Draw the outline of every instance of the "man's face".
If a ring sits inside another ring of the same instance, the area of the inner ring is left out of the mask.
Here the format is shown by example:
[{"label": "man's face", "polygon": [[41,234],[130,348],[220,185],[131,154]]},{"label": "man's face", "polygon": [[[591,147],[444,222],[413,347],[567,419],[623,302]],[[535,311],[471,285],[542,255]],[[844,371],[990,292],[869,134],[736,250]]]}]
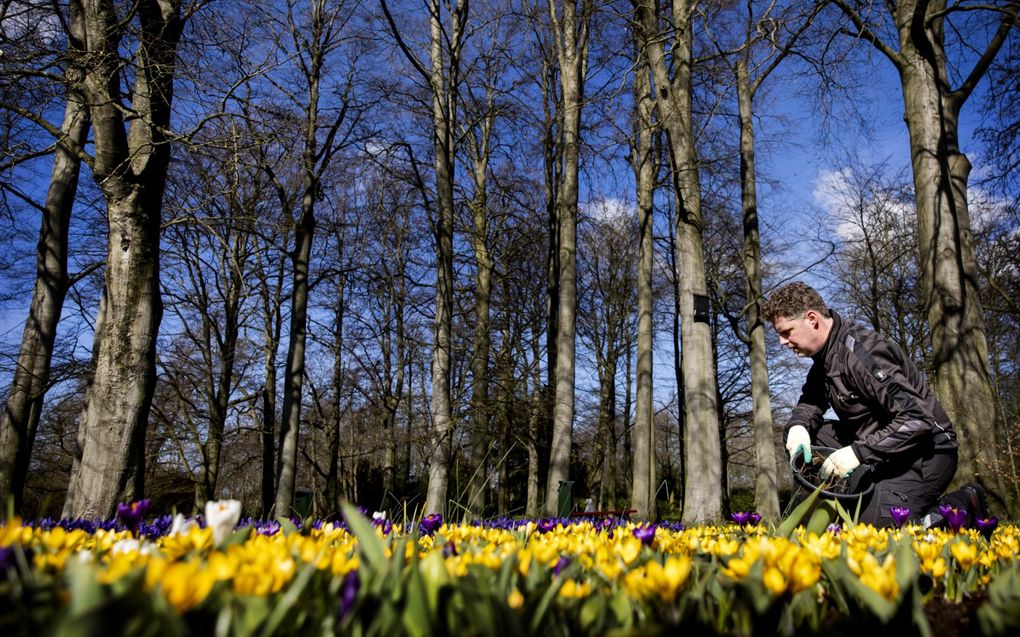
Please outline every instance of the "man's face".
[{"label": "man's face", "polygon": [[773,325],[779,337],[780,344],[790,349],[797,355],[803,357],[810,357],[821,349],[825,342],[827,332],[823,333],[819,315],[813,311],[809,311],[803,315],[795,318],[785,317],[778,317],[773,321]]}]

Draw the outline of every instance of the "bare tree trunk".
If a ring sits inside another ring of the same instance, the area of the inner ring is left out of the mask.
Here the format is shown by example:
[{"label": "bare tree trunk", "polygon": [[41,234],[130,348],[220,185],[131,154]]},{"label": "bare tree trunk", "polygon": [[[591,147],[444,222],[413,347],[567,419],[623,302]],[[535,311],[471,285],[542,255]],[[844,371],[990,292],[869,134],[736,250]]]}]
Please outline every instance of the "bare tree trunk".
[{"label": "bare tree trunk", "polygon": [[899,50],[882,40],[845,0],[835,2],[868,40],[895,65],[900,77],[911,150],[918,224],[922,283],[933,345],[934,386],[960,437],[960,459],[956,482],[976,480],[1013,515],[1020,509],[1014,490],[1007,490],[1002,479],[999,434],[1003,426],[989,372],[988,351],[968,207],[967,186],[971,164],[959,147],[959,112],[1017,23],[1019,5],[1015,2],[1004,3],[1000,10],[999,27],[982,51],[975,46],[976,61],[961,85],[953,90],[945,59],[944,38],[947,4],[945,0],[907,0],[887,5],[898,28]]},{"label": "bare tree trunk", "polygon": [[524,513],[529,517],[538,517],[542,509],[540,490],[539,452],[538,448],[539,424],[546,414],[546,387],[542,382],[540,369],[538,363],[540,355],[539,335],[534,331],[532,338],[532,350],[535,367],[533,382],[532,403],[528,421],[528,430],[526,440],[528,459],[526,508]]},{"label": "bare tree trunk", "polygon": [[[342,349],[345,333],[344,329],[345,311],[347,301],[346,276],[342,271],[337,273],[336,296],[334,307],[334,324],[333,328],[334,350],[333,368],[331,378],[332,400],[332,412],[327,435],[328,449],[328,466],[325,493],[327,512],[339,512],[342,493],[341,486],[341,477],[344,470],[341,453],[341,444],[343,428],[343,403],[342,399],[344,386]],[[344,239],[344,229],[336,231],[341,258],[340,263],[343,269]]]},{"label": "bare tree trunk", "polygon": [[276,436],[277,380],[277,364],[276,357],[280,342],[282,328],[281,295],[284,271],[282,260],[285,256],[281,255],[281,262],[277,267],[274,284],[270,286],[270,280],[263,266],[263,256],[257,253],[256,258],[258,271],[263,318],[263,364],[264,368],[263,383],[260,394],[260,437],[262,461],[261,482],[261,512],[264,517],[270,517],[275,503],[277,454]]},{"label": "bare tree trunk", "polygon": [[557,116],[562,110],[562,104],[557,95],[557,66],[543,49],[543,72],[541,82],[541,90],[543,98],[543,166],[546,224],[548,239],[546,262],[546,327],[545,331],[546,381],[541,392],[543,412],[541,418],[536,422],[533,440],[536,447],[535,459],[538,464],[534,470],[538,474],[540,483],[543,472],[547,474],[551,441],[550,437],[555,399],[560,292],[559,284],[560,276],[560,227],[556,204],[558,198],[563,152],[561,119]]},{"label": "bare tree trunk", "polygon": [[605,367],[602,371],[600,382],[600,425],[603,435],[602,483],[604,496],[603,500],[607,509],[615,509],[617,492],[616,484],[617,476],[616,410],[616,391],[615,380],[617,363],[615,354],[612,350],[615,346],[615,335],[607,338],[607,346],[611,351],[605,362]]},{"label": "bare tree trunk", "polygon": [[[307,338],[307,320],[310,284],[310,258],[316,225],[315,212],[316,202],[322,195],[322,178],[337,150],[347,142],[350,131],[346,128],[356,126],[358,106],[352,96],[352,83],[349,75],[339,95],[332,95],[330,99],[339,99],[340,103],[329,120],[325,122],[325,107],[319,102],[327,56],[337,48],[343,36],[340,30],[346,22],[346,4],[314,0],[308,8],[307,24],[302,24],[293,6],[288,6],[286,19],[301,75],[300,90],[286,95],[289,99],[302,105],[304,118],[300,169],[302,177],[300,212],[295,227],[294,248],[291,254],[292,270],[291,312],[280,431],[280,458],[275,503],[276,515],[288,515],[292,508],[298,469],[297,465]],[[278,192],[283,191],[279,179],[274,178]]]},{"label": "bare tree trunk", "polygon": [[[280,438],[281,459],[274,508],[277,515],[289,515],[291,511],[296,484],[298,449],[298,438],[301,415],[302,390],[305,371],[305,355],[307,335],[307,317],[309,282],[309,263],[315,226],[314,207],[314,193],[317,186],[317,179],[312,173],[306,171],[301,212],[295,231],[295,247],[291,256],[293,281],[292,286],[288,352],[284,380]],[[314,127],[314,114],[310,111],[308,125]],[[306,154],[314,154],[314,141],[310,149],[306,147]]]},{"label": "bare tree trunk", "polygon": [[[434,447],[429,459],[429,473],[425,507],[425,514],[443,513],[446,509],[450,456],[453,431],[451,385],[451,371],[452,359],[451,342],[453,299],[453,237],[455,160],[454,133],[456,129],[456,98],[461,48],[467,14],[466,0],[459,0],[451,13],[452,33],[445,35],[441,18],[441,3],[437,0],[430,2],[431,84],[435,156],[435,173],[437,197],[436,224],[436,266],[435,341],[432,356],[432,391],[431,404]],[[449,67],[444,66],[444,42],[450,42],[446,51]]]},{"label": "bare tree trunk", "polygon": [[93,123],[95,156],[93,172],[108,205],[109,237],[104,316],[95,337],[96,361],[95,378],[86,396],[79,426],[84,435],[77,475],[72,476],[70,516],[102,519],[112,515],[117,502],[142,496],[144,442],[150,406],[155,386],[155,345],[162,312],[159,285],[159,243],[162,202],[171,150],[165,135],[169,126],[177,46],[183,25],[176,0],[148,0],[136,4],[141,27],[132,102],[136,114],[129,127],[118,105],[122,103],[119,45],[128,23],[110,0],[83,0],[81,5],[87,51],[90,61],[85,74],[84,90]]},{"label": "bare tree trunk", "polygon": [[750,359],[752,406],[752,428],[754,433],[755,481],[755,509],[766,520],[778,520],[780,513],[778,495],[778,468],[776,458],[776,443],[770,401],[764,324],[760,315],[759,301],[762,297],[761,255],[756,188],[755,145],[752,111],[753,90],[749,79],[746,60],[742,58],[737,63],[737,87],[740,130],[740,153],[743,224],[742,258],[746,277],[748,333],[747,337]]},{"label": "bare tree trunk", "polygon": [[13,497],[14,512],[21,512],[26,479],[45,394],[48,388],[51,364],[56,333],[69,283],[67,268],[68,233],[80,170],[81,157],[90,126],[88,108],[80,91],[81,71],[77,66],[83,39],[80,10],[74,9],[71,14],[68,54],[71,66],[66,71],[67,99],[60,137],[55,147],[53,168],[45,202],[41,210],[41,221],[36,260],[36,277],[30,306],[8,397],[0,421],[0,493]]},{"label": "bare tree trunk", "polygon": [[495,114],[493,90],[488,90],[488,110],[481,124],[479,133],[470,139],[474,157],[474,196],[471,206],[473,222],[471,242],[475,256],[476,270],[474,347],[471,363],[472,385],[471,474],[468,489],[467,509],[479,517],[486,507],[487,467],[492,438],[490,431],[491,413],[489,398],[488,364],[491,345],[491,310],[492,281],[494,265],[488,241],[488,222],[487,177],[489,161],[489,140]]},{"label": "bare tree trunk", "polygon": [[651,95],[651,85],[647,68],[640,64],[635,71],[635,129],[632,161],[637,187],[637,205],[639,236],[639,260],[637,274],[638,317],[637,322],[637,362],[636,399],[633,444],[631,507],[636,510],[635,517],[639,520],[654,520],[657,516],[655,495],[656,469],[653,439],[654,425],[653,396],[653,293],[652,286],[653,264],[653,198],[656,164],[653,141],[655,124],[653,116],[654,102]]},{"label": "bare tree trunk", "polygon": [[564,0],[561,13],[557,11],[555,0],[549,4],[560,68],[563,103],[562,127],[563,161],[556,205],[559,230],[559,306],[556,349],[557,353],[552,445],[550,455],[545,511],[548,516],[557,514],[560,485],[569,478],[574,412],[576,288],[576,248],[577,236],[579,139],[581,110],[584,97],[584,81],[587,70],[588,39],[592,8],[591,0],[582,0],[578,16],[576,0]]},{"label": "bare tree trunk", "polygon": [[695,159],[691,94],[693,36],[691,18],[695,3],[688,0],[672,0],[672,22],[676,39],[669,48],[670,60],[666,56],[663,43],[669,39],[660,33],[654,0],[634,0],[637,15],[638,31],[643,53],[653,77],[659,121],[667,133],[677,201],[677,235],[679,303],[682,326],[681,337],[685,416],[685,470],[687,474],[683,521],[691,523],[720,518],[722,514],[722,467],[719,437],[718,401],[710,326],[707,318],[695,315],[695,296],[708,297],[702,242],[702,222],[700,180]]},{"label": "bare tree trunk", "polygon": [[[228,272],[220,331],[212,326],[213,316],[203,312],[205,346],[210,352],[214,346],[219,350],[217,357],[210,356],[208,360],[217,360],[219,367],[214,383],[211,369],[206,393],[209,406],[209,426],[206,442],[203,446],[204,463],[201,478],[201,492],[196,503],[201,510],[207,501],[215,499],[220,469],[222,446],[234,376],[235,359],[240,331],[240,315],[243,282],[240,267],[246,262],[250,238],[246,232],[231,227],[229,261],[224,267]],[[217,339],[210,336],[214,332],[218,334]]]}]

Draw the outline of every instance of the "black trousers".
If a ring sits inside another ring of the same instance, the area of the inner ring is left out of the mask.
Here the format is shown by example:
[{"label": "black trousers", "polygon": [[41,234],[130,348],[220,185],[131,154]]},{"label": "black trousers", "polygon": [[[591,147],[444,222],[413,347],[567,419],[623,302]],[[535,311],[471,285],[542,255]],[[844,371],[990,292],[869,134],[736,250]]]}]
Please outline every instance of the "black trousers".
[{"label": "black trousers", "polygon": [[[858,521],[878,526],[889,526],[894,525],[890,510],[893,506],[910,508],[910,519],[917,520],[934,508],[939,498],[953,479],[957,467],[958,455],[956,450],[936,450],[930,445],[923,445],[901,459],[872,465],[862,465],[850,475],[850,491],[861,492],[871,485],[875,488],[861,500]],[[839,421],[827,420],[814,438],[816,445],[838,448],[852,444],[855,432],[841,426]],[[853,514],[857,507],[857,501],[841,501],[841,505]]]}]

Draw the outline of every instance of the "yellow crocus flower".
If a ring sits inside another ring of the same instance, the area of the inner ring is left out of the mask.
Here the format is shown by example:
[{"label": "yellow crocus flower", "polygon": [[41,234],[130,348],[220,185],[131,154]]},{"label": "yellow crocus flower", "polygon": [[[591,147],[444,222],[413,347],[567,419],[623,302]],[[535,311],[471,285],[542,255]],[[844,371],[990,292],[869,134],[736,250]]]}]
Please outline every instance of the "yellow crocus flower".
[{"label": "yellow crocus flower", "polygon": [[591,585],[586,582],[579,583],[573,579],[567,579],[561,587],[558,593],[560,597],[573,598],[586,598],[591,594],[592,590]]},{"label": "yellow crocus flower", "polygon": [[508,606],[513,609],[520,609],[523,605],[525,600],[523,594],[519,590],[515,588],[508,594],[507,601]]},{"label": "yellow crocus flower", "polygon": [[184,613],[193,608],[200,603],[207,597],[216,581],[200,561],[173,562],[160,567],[157,582],[168,602],[180,613]]},{"label": "yellow crocus flower", "polygon": [[778,596],[785,592],[787,585],[787,581],[782,572],[777,567],[769,567],[764,571],[762,578],[763,583],[770,591],[774,595]]},{"label": "yellow crocus flower", "polygon": [[977,558],[978,549],[977,545],[962,541],[957,541],[950,545],[950,551],[957,562],[964,570],[968,570]]}]

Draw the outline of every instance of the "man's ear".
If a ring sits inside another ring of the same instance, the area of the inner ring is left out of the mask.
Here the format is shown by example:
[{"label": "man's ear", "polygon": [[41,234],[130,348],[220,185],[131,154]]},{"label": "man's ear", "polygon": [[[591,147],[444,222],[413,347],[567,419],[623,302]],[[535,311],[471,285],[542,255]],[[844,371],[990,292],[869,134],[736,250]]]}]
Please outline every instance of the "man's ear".
[{"label": "man's ear", "polygon": [[814,310],[809,310],[803,315],[813,328],[817,328],[820,323],[820,318],[818,313]]}]

